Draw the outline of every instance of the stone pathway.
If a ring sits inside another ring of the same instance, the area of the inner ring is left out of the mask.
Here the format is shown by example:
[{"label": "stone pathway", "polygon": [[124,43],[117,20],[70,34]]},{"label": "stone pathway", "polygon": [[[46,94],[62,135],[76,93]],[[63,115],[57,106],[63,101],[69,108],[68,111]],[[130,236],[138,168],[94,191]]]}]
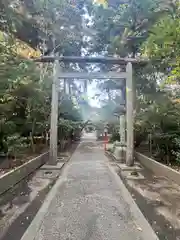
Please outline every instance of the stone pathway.
[{"label": "stone pathway", "polygon": [[91,137],[89,141],[86,136],[73,155],[70,161],[66,167],[63,174],[52,189],[45,202],[30,226],[22,238],[22,240],[108,240],[142,240],[140,239],[151,240],[158,239],[152,229],[143,216],[120,179],[109,165],[107,158],[106,158],[100,145]]}]

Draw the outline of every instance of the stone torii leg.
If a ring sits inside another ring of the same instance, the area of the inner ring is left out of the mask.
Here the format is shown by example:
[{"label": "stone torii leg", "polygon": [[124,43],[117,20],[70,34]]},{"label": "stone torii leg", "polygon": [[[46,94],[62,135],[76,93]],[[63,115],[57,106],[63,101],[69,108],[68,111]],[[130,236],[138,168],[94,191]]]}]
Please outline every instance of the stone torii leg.
[{"label": "stone torii leg", "polygon": [[125,140],[126,136],[125,138],[125,115],[123,114],[121,115],[120,116],[120,156],[121,162],[124,162],[125,160],[126,143]]},{"label": "stone torii leg", "polygon": [[134,122],[133,103],[134,98],[133,97],[133,91],[132,72],[132,63],[129,62],[127,65],[126,70],[127,75],[126,84],[126,114],[127,132],[127,139],[126,158],[126,165],[129,166],[133,166],[134,164],[134,131],[133,126]]},{"label": "stone torii leg", "polygon": [[120,115],[120,119],[119,117],[120,123],[120,140],[121,146],[123,146],[124,148],[125,144],[125,115],[124,114]]},{"label": "stone torii leg", "polygon": [[56,165],[57,161],[57,150],[58,136],[57,131],[58,133],[58,80],[59,82],[58,78],[60,73],[60,65],[58,60],[55,60],[54,65],[53,73],[52,92],[51,109],[51,113],[50,132],[50,145],[49,164],[52,165]]}]

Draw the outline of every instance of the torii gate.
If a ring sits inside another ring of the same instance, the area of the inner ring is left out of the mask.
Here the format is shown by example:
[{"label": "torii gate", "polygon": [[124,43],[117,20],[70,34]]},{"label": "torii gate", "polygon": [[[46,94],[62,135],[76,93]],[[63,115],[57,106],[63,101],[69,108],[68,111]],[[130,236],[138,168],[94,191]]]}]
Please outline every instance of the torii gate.
[{"label": "torii gate", "polygon": [[[133,100],[134,102],[133,93],[132,68],[132,64],[139,64],[144,62],[135,59],[129,58],[100,57],[92,57],[60,56],[62,57],[54,56],[44,56],[35,60],[35,62],[54,62],[53,78],[52,89],[51,117],[50,130],[50,157],[49,164],[54,165],[57,163],[57,141],[58,143],[57,135],[58,113],[58,87],[57,87],[59,79],[73,78],[80,79],[112,79],[125,80],[126,84],[126,126],[127,130],[126,139],[126,164],[131,167],[134,163],[134,158],[133,154],[134,150],[134,138],[133,127],[134,119]],[[122,72],[109,72],[105,73],[99,72],[63,72],[60,66],[60,62],[67,63],[92,63],[115,64],[121,66],[126,67],[126,71]],[[122,139],[123,143],[125,140],[125,125],[123,120],[124,116],[120,118]]]}]

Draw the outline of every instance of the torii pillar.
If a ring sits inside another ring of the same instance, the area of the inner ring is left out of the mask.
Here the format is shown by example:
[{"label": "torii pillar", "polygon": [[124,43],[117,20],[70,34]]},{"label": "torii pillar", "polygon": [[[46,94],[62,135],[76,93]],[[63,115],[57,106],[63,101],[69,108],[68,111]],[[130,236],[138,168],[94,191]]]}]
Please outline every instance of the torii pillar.
[{"label": "torii pillar", "polygon": [[57,145],[58,139],[58,91],[59,81],[60,67],[59,60],[55,60],[54,63],[53,73],[52,90],[51,110],[50,131],[50,145],[49,160],[48,164],[51,165],[56,165],[57,163],[57,149],[58,143]]},{"label": "torii pillar", "polygon": [[133,130],[134,121],[133,102],[134,100],[133,95],[133,91],[132,72],[132,63],[128,62],[126,68],[126,72],[127,76],[126,81],[126,118],[127,134],[127,138],[126,157],[126,165],[129,166],[133,166],[134,164],[134,128]]}]

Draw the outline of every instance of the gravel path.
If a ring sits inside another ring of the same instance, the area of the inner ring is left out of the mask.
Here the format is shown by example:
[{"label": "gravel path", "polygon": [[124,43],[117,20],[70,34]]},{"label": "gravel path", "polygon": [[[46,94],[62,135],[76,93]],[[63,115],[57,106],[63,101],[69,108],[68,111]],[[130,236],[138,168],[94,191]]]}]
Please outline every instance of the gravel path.
[{"label": "gravel path", "polygon": [[22,239],[23,240],[79,240],[151,240],[158,239],[130,196],[122,182],[110,167],[101,147],[97,142],[93,140],[93,136],[89,136],[91,140],[85,140],[81,143],[73,155],[62,176],[52,190],[49,197],[42,207]]}]

